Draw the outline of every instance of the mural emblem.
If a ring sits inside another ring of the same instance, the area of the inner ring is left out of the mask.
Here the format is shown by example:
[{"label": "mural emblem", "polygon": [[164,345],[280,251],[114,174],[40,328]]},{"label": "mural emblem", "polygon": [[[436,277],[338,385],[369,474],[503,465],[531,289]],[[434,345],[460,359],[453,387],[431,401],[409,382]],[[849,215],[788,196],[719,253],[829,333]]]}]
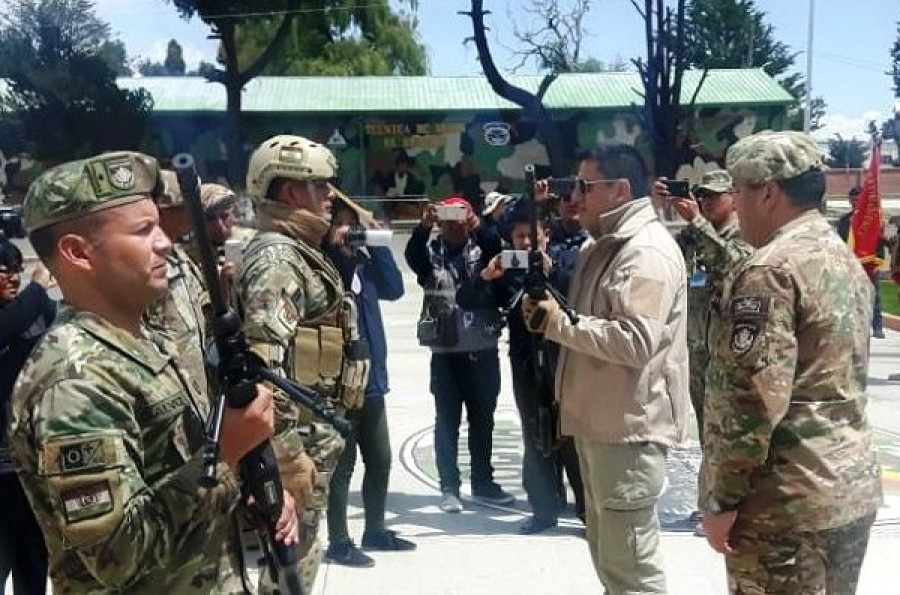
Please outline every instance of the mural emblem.
[{"label": "mural emblem", "polygon": [[505,146],[509,144],[511,139],[510,124],[503,122],[490,122],[483,125],[483,136],[485,141],[488,145],[496,147],[501,146]]}]

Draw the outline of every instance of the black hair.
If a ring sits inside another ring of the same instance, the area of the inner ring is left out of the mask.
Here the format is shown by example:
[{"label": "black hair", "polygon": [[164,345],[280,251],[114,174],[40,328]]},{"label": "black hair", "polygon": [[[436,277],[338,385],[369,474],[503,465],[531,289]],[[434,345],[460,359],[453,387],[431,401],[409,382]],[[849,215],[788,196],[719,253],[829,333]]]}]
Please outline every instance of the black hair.
[{"label": "black hair", "polygon": [[648,171],[644,160],[640,154],[633,146],[619,143],[604,143],[589,149],[580,151],[577,156],[578,161],[594,161],[599,169],[607,179],[625,178],[630,182],[632,198],[639,198],[648,196],[650,192],[649,177]]},{"label": "black hair", "polygon": [[283,177],[275,177],[270,183],[265,193],[265,198],[273,201],[277,201],[283,187],[290,179]]},{"label": "black hair", "polygon": [[4,267],[9,271],[17,271],[21,269],[24,261],[23,255],[17,246],[4,236],[0,236],[0,267]]},{"label": "black hair", "polygon": [[797,176],[786,180],[777,180],[778,185],[789,199],[792,205],[799,208],[818,208],[821,204],[826,192],[827,182],[825,172],[818,170],[811,170]]},{"label": "black hair", "polygon": [[57,241],[64,235],[73,234],[88,238],[94,239],[102,227],[104,212],[99,211],[81,216],[75,219],[46,226],[30,232],[28,237],[39,259],[46,264],[55,258]]}]

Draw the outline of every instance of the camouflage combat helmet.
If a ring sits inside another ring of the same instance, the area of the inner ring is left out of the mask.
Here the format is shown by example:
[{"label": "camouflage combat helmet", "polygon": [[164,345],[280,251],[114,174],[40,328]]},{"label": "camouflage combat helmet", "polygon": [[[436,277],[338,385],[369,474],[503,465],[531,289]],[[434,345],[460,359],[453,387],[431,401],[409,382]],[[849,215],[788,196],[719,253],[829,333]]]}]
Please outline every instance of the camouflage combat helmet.
[{"label": "camouflage combat helmet", "polygon": [[99,155],[88,159],[64,163],[45,172],[31,184],[23,205],[23,218],[26,229],[30,232],[64,221],[159,194],[162,188],[157,161],[152,157],[136,152],[112,152]]},{"label": "camouflage combat helmet", "polygon": [[812,138],[806,134],[794,131],[775,132],[769,129],[743,138],[729,148],[726,159],[728,170],[736,182],[741,182],[753,185],[761,185],[770,181],[791,179],[809,171],[826,169],[824,164],[821,150]]},{"label": "camouflage combat helmet", "polygon": [[252,198],[257,199],[264,198],[273,179],[281,177],[299,180],[330,179],[335,177],[338,168],[336,159],[330,150],[325,146],[302,137],[290,135],[280,135],[271,138],[260,144],[250,158],[246,183],[247,190]]},{"label": "camouflage combat helmet", "polygon": [[200,197],[203,208],[207,215],[226,210],[235,206],[236,200],[236,196],[234,192],[226,186],[215,183],[203,183],[200,188]]}]

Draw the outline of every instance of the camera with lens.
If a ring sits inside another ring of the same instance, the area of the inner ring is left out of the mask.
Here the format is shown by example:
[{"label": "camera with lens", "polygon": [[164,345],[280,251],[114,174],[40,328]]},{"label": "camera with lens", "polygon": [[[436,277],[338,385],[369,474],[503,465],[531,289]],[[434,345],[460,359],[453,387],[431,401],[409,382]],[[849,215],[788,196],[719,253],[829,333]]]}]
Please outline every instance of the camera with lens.
[{"label": "camera with lens", "polygon": [[365,246],[391,246],[392,230],[376,229],[367,229],[361,226],[353,226],[348,232],[346,238],[347,245],[354,248]]},{"label": "camera with lens", "polygon": [[559,197],[569,197],[574,191],[576,182],[574,177],[565,177],[561,178],[548,178],[548,192]]}]

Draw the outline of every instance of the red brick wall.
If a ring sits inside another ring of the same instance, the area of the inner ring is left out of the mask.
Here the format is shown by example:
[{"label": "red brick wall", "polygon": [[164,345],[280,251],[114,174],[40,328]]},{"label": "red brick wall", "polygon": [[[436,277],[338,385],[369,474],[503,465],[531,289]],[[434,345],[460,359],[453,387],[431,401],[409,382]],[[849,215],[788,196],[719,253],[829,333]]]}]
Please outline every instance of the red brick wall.
[{"label": "red brick wall", "polygon": [[[860,184],[866,171],[859,169],[835,169],[827,170],[827,196],[837,198],[846,198],[850,189],[855,186]],[[900,199],[900,168],[882,168],[880,181],[882,198]]]}]

